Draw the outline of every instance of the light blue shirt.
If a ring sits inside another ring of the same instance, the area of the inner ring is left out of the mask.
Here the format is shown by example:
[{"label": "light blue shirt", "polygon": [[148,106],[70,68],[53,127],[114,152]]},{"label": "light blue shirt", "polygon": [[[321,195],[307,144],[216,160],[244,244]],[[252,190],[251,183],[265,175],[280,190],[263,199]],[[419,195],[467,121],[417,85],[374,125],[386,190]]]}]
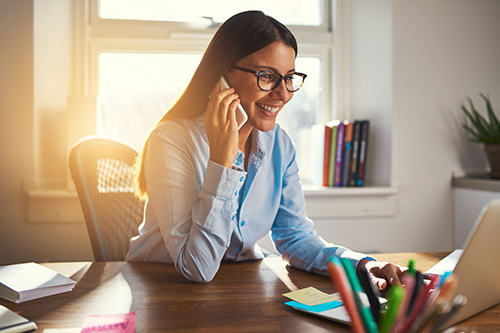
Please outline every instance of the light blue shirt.
[{"label": "light blue shirt", "polygon": [[222,260],[240,261],[262,259],[264,255],[257,244],[270,232],[277,250],[288,263],[294,267],[315,273],[326,274],[326,263],[331,256],[351,258],[355,267],[362,258],[373,259],[363,254],[326,242],[314,232],[312,222],[306,215],[304,198],[299,180],[295,149],[289,136],[278,124],[267,133],[253,129],[251,151],[248,161],[248,170],[244,170],[244,154],[239,150],[231,169],[223,167],[209,160],[209,144],[202,118],[193,120],[189,119],[169,120],[158,125],[151,134],[147,148],[145,171],[149,199],[146,204],[144,221],[139,228],[139,235],[131,240],[131,247],[127,257],[127,261],[156,261],[175,264],[176,269],[189,280],[203,282],[212,280],[218,270]]}]

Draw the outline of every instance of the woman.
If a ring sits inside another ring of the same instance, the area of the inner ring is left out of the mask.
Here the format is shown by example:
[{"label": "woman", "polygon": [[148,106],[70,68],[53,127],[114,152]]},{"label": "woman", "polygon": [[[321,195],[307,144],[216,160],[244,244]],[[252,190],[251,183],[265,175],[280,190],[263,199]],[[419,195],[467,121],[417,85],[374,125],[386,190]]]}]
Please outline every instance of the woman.
[{"label": "woman", "polygon": [[[140,227],[140,235],[131,240],[131,248],[126,259],[130,261],[155,261],[171,263],[189,280],[203,282],[212,280],[219,268],[222,260],[240,261],[264,258],[257,244],[270,230],[277,249],[291,266],[308,271],[326,275],[326,263],[331,256],[350,258],[356,267],[365,266],[381,289],[385,288],[388,280],[392,284],[399,284],[400,267],[386,263],[380,263],[365,255],[325,242],[312,229],[313,224],[306,216],[294,148],[290,138],[276,122],[276,117],[301,86],[306,75],[295,71],[297,44],[295,38],[284,25],[258,11],[249,11],[234,16],[220,26],[207,49],[190,83],[178,101],[163,117],[152,131],[138,160],[137,169],[138,194],[147,199],[144,222]],[[247,113],[249,119],[238,129],[236,112],[239,102]],[[232,88],[222,90],[219,79],[223,75]]]}]

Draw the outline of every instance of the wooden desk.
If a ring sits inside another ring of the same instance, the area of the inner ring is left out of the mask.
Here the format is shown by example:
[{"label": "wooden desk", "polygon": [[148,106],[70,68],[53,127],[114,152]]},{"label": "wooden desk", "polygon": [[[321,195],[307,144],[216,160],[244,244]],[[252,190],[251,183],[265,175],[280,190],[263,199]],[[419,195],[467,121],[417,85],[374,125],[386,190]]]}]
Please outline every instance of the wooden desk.
[{"label": "wooden desk", "polygon": [[[79,332],[85,316],[95,314],[136,312],[136,332],[277,332],[349,332],[349,327],[294,310],[283,303],[288,300],[281,295],[293,289],[313,286],[327,293],[335,292],[329,278],[287,267],[280,258],[275,257],[253,262],[237,263],[223,263],[213,282],[203,284],[189,282],[171,265],[156,263],[128,263],[124,262],[90,263],[50,263],[44,265],[72,278],[78,282],[75,289],[71,292],[31,301],[17,305],[1,299],[1,304],[36,322],[39,328],[37,332]],[[410,257],[415,259],[419,270],[426,270],[443,257],[446,253],[430,253],[424,254],[402,253],[374,255],[379,259],[405,265]],[[500,305],[490,309],[463,322],[459,326],[471,329],[478,327],[481,332],[492,332],[500,326]]]}]

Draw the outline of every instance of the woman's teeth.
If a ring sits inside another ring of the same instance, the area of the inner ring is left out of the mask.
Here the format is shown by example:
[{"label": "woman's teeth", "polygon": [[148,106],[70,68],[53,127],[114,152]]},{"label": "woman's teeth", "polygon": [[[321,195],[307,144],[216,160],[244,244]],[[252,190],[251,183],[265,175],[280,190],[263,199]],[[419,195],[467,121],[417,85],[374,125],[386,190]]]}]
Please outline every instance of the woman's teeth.
[{"label": "woman's teeth", "polygon": [[261,104],[257,104],[259,107],[263,109],[272,114],[273,114],[279,110],[279,107],[273,107]]}]

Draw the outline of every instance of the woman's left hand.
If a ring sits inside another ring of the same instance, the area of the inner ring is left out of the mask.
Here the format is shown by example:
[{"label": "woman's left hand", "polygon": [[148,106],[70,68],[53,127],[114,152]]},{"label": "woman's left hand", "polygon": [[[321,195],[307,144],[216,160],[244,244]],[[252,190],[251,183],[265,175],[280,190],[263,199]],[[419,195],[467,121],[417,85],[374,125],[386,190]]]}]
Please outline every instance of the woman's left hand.
[{"label": "woman's left hand", "polygon": [[363,259],[359,264],[364,266],[368,272],[370,276],[372,282],[381,291],[386,289],[388,285],[390,286],[401,285],[400,277],[402,273],[408,269],[405,267],[401,266],[387,262],[370,261],[370,260]]}]

